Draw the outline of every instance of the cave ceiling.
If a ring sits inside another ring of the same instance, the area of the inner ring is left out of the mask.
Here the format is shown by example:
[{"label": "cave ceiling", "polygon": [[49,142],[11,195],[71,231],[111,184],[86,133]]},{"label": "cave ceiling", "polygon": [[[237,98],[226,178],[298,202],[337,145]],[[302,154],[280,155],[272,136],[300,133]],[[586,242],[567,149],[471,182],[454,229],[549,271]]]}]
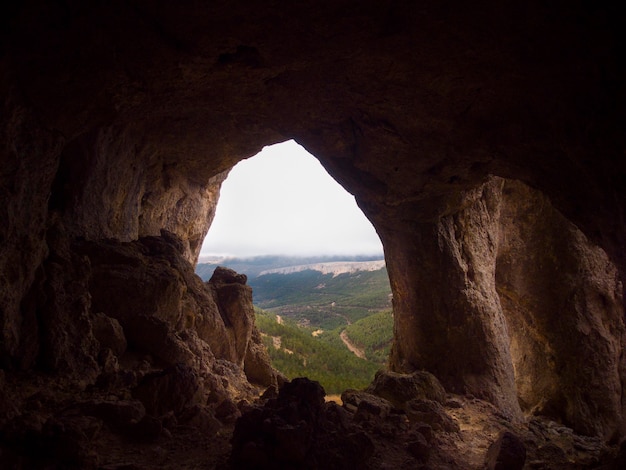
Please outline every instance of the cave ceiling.
[{"label": "cave ceiling", "polygon": [[190,178],[207,179],[257,152],[262,146],[293,138],[318,157],[333,176],[355,195],[370,218],[382,224],[381,207],[415,219],[436,217],[456,206],[455,194],[481,182],[489,173],[519,179],[543,190],[563,212],[616,256],[621,256],[624,227],[623,62],[618,59],[621,44],[612,11],[600,4],[557,2],[548,6],[536,1],[519,5],[485,2],[473,6],[462,2],[299,2],[291,4],[248,2],[175,3],[134,1],[99,4],[31,2],[13,12],[5,39],[13,69],[4,80],[15,84],[24,100],[32,104],[42,122],[71,142],[99,128],[122,129],[147,158],[177,166]]}]

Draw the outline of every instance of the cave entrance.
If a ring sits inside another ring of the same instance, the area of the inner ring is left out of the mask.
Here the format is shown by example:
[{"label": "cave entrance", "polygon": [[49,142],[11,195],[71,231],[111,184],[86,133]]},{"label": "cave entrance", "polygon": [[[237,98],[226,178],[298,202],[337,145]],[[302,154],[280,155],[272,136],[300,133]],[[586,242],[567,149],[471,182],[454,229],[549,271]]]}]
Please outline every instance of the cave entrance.
[{"label": "cave entrance", "polygon": [[391,311],[391,290],[384,261],[382,244],[372,225],[357,205],[354,197],[330,176],[317,159],[293,140],[263,148],[259,154],[237,164],[223,183],[214,221],[204,241],[197,270],[201,277],[209,279],[216,265],[224,265],[248,276],[257,312],[257,324],[263,335],[274,366],[290,378],[305,376],[319,381],[331,395],[349,388],[363,388],[371,381],[377,369],[386,364],[393,335],[393,319]]}]

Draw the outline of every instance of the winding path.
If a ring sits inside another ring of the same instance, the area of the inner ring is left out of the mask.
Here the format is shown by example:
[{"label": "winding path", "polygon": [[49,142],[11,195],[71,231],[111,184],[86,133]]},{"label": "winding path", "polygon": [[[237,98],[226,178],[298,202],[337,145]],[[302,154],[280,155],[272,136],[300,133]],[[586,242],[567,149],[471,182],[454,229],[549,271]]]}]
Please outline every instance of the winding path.
[{"label": "winding path", "polygon": [[365,354],[364,350],[359,348],[351,342],[347,334],[346,330],[343,330],[340,335],[341,339],[348,349],[358,357],[362,359],[365,359]]}]

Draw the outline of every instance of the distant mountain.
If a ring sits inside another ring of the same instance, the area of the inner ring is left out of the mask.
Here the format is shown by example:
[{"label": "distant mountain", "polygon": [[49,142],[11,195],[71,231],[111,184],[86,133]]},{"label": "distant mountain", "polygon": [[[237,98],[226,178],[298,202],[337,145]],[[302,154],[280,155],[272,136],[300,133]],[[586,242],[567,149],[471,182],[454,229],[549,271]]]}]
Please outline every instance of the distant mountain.
[{"label": "distant mountain", "polygon": [[292,266],[276,268],[262,271],[259,276],[270,274],[291,274],[308,270],[317,271],[323,274],[332,274],[336,276],[340,274],[350,273],[354,273],[358,271],[376,271],[385,267],[385,260],[377,260],[375,261],[340,261],[320,263],[308,264]]},{"label": "distant mountain", "polygon": [[261,272],[286,267],[307,265],[321,263],[379,261],[383,259],[383,255],[363,256],[314,256],[306,257],[275,255],[269,255],[245,258],[228,257],[220,258],[212,258],[204,262],[197,263],[196,272],[203,280],[207,281],[212,276],[213,272],[217,266],[224,266],[246,275],[250,278],[257,277]]}]

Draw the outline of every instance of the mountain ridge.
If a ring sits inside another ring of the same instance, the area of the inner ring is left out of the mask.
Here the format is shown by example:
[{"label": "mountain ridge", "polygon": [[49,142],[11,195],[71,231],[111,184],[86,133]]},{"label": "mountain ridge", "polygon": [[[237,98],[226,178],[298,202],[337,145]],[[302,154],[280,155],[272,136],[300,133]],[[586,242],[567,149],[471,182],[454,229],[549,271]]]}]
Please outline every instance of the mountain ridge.
[{"label": "mountain ridge", "polygon": [[293,266],[297,266],[322,263],[345,262],[357,262],[380,261],[385,259],[381,253],[376,255],[330,255],[308,256],[268,255],[264,255],[249,257],[201,257],[200,262],[196,265],[195,272],[205,281],[209,280],[217,266],[224,266],[246,275],[250,278],[255,278],[263,271]]},{"label": "mountain ridge", "polygon": [[283,267],[266,270],[260,272],[258,277],[269,274],[290,274],[307,270],[317,271],[323,274],[331,274],[335,277],[340,274],[350,273],[351,274],[360,271],[376,271],[385,267],[385,260],[375,260],[373,261],[341,261],[318,263],[307,264]]}]

